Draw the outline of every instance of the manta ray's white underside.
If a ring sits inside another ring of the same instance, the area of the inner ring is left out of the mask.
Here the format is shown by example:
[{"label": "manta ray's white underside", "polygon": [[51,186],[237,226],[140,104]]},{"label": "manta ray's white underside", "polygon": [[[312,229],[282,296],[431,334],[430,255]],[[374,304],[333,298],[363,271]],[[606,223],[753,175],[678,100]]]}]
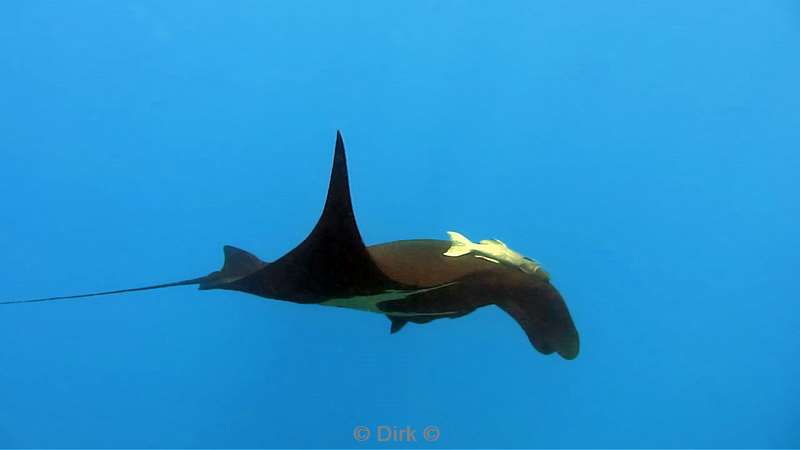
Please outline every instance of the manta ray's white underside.
[{"label": "manta ray's white underside", "polygon": [[[401,300],[413,295],[440,289],[456,284],[456,282],[452,282],[428,288],[413,290],[389,290],[379,294],[363,296],[356,296],[344,298],[334,298],[321,303],[319,305],[352,309],[382,314],[387,314],[387,312],[381,310],[377,305],[382,302],[396,300]],[[389,313],[393,316],[439,316],[452,314],[456,311],[434,313],[412,312],[395,312]]]}]

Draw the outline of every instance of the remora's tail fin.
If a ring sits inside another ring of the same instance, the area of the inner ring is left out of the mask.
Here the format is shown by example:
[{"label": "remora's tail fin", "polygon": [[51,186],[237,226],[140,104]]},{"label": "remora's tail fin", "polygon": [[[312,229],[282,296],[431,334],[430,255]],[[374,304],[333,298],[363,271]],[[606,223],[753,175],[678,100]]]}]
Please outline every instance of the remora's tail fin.
[{"label": "remora's tail fin", "polygon": [[124,293],[129,292],[149,290],[180,286],[199,284],[205,281],[207,277],[199,277],[201,278],[196,278],[169,283],[132,288],[83,294],[42,298],[21,300],[4,301],[0,302],[0,305],[5,304],[33,303],[60,300],[75,299],[88,297],[101,296]]},{"label": "remora's tail fin", "polygon": [[473,243],[467,238],[463,235],[457,232],[452,231],[448,231],[447,233],[451,239],[451,247],[442,255],[455,257],[460,256],[467,254],[471,252]]}]

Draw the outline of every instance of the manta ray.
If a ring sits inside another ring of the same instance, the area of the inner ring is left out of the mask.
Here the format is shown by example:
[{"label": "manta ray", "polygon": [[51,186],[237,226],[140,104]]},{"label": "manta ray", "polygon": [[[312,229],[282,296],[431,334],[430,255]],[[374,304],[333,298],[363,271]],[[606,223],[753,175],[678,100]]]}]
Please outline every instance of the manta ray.
[{"label": "manta ray", "polygon": [[84,294],[0,302],[0,304],[29,303],[80,298],[197,284],[200,290],[222,289],[242,292],[276,300],[361,310],[385,315],[390,321],[390,333],[397,333],[408,323],[426,324],[439,319],[462,317],[484,306],[495,305],[507,313],[521,326],[534,348],[544,354],[558,353],[564,359],[575,359],[579,351],[579,336],[565,302],[539,263],[518,253],[499,240],[484,240],[474,243],[460,233],[449,231],[450,240],[420,239],[395,241],[369,246],[364,243],[356,223],[351,200],[344,143],[338,130],[327,197],[321,216],[310,234],[296,247],[273,262],[265,262],[247,251],[231,246],[224,246],[224,262],[221,269],[201,277],[163,284]]}]

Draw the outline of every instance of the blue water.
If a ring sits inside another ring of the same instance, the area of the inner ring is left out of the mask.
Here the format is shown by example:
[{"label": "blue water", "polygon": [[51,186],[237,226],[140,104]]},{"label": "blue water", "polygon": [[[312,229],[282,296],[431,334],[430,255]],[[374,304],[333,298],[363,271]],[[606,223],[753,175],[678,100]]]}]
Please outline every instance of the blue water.
[{"label": "blue water", "polygon": [[[0,301],[121,288],[204,275],[222,265],[222,245],[231,243],[272,261],[304,238],[319,216],[326,191],[336,129],[341,129],[347,146],[355,212],[367,244],[410,238],[445,238],[449,229],[476,239],[497,238],[543,263],[566,300],[581,335],[581,355],[573,362],[535,352],[516,323],[494,306],[462,318],[409,326],[392,336],[386,318],[368,313],[271,301],[239,293],[178,288],[91,299],[0,307],[0,447],[387,447],[407,444],[377,442],[377,427],[414,427],[419,447],[800,447],[800,319],[797,314],[798,176],[800,169],[800,6],[792,1],[687,2],[216,2],[96,1],[0,3],[0,273]],[[440,428],[440,440],[427,444],[420,434],[427,425]],[[353,440],[357,425],[374,431],[366,444]]]}]

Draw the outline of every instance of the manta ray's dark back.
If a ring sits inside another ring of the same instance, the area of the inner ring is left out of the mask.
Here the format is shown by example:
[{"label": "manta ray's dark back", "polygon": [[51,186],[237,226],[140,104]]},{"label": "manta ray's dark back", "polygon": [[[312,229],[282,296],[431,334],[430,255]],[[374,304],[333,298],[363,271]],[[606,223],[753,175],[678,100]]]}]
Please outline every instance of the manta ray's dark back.
[{"label": "manta ray's dark back", "polygon": [[209,275],[209,281],[200,285],[200,289],[222,289],[235,290],[270,298],[313,303],[323,299],[339,298],[376,294],[391,289],[398,289],[404,287],[387,277],[377,266],[367,250],[357,226],[352,206],[345,151],[341,134],[337,131],[334,159],[326,201],[321,217],[307,238],[292,250],[274,262],[266,264],[247,252],[226,246],[226,266],[219,273]]}]

